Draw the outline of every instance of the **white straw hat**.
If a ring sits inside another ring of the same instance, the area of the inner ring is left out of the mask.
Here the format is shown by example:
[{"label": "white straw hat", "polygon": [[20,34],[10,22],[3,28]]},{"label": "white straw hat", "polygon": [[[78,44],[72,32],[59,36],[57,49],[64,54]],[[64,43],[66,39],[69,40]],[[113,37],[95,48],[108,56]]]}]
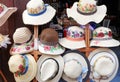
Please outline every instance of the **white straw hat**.
[{"label": "white straw hat", "polygon": [[69,51],[65,53],[63,57],[64,59],[65,64],[64,67],[64,72],[62,77],[65,81],[70,82],[86,82],[86,80],[89,76],[90,72],[90,65],[87,58],[83,55],[85,54],[83,54],[78,51]]},{"label": "white straw hat", "polygon": [[90,77],[93,81],[98,82],[109,82],[116,76],[118,69],[119,66],[118,59],[115,53],[111,50],[107,48],[99,48],[90,53],[89,57],[88,58],[90,62],[91,68],[91,72]]},{"label": "white straw hat", "polygon": [[96,1],[94,0],[79,0],[79,2],[74,2],[73,6],[71,7],[73,8],[67,8],[67,15],[68,17],[72,17],[76,22],[82,25],[84,25],[89,24],[87,23],[94,21],[92,22],[100,23],[106,15],[106,12],[107,10],[105,5],[99,6],[96,5]]},{"label": "white straw hat", "polygon": [[86,47],[85,42],[85,41],[84,37],[85,38],[84,30],[81,28],[77,26],[72,26],[68,28],[67,31],[67,36],[63,38],[59,39],[59,43],[64,47],[69,49],[73,49],[71,50],[76,49],[77,49],[81,48]]},{"label": "white straw hat", "polygon": [[62,57],[60,56],[54,56],[46,55],[42,55],[38,60],[37,62],[38,66],[38,71],[37,72],[36,79],[40,82],[58,82],[60,79],[62,75],[64,66],[64,61]]},{"label": "white straw hat", "polygon": [[41,0],[35,0],[37,1],[33,0],[31,0],[27,3],[26,8],[27,8],[23,13],[22,15],[23,21],[25,24],[36,25],[42,25],[47,23],[50,22],[55,15],[56,11],[53,7],[47,4],[43,4],[45,3]]},{"label": "white straw hat", "polygon": [[93,39],[91,41],[90,46],[94,46],[105,47],[115,47],[120,45],[120,42],[112,38],[112,32],[110,28],[103,27],[100,27],[96,28],[93,32]]},{"label": "white straw hat", "polygon": [[8,62],[10,72],[11,71],[14,75],[14,79],[15,77],[16,82],[28,82],[32,81],[36,74],[37,70],[37,65],[35,60],[34,57],[29,54],[21,55],[18,54],[11,56]]}]

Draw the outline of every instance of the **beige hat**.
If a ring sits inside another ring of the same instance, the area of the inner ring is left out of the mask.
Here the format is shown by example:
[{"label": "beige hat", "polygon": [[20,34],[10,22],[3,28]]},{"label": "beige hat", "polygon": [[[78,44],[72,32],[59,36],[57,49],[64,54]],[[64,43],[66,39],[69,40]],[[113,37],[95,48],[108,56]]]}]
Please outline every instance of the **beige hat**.
[{"label": "beige hat", "polygon": [[38,71],[36,77],[36,79],[40,82],[58,82],[60,79],[62,75],[64,66],[64,61],[62,57],[60,56],[54,56],[46,55],[42,55],[37,62],[38,66]]},{"label": "beige hat", "polygon": [[10,51],[11,54],[21,54],[28,53],[32,51],[33,51],[34,47],[33,37],[31,31],[26,27],[20,27],[22,28],[17,28],[13,35],[14,44],[13,45]]},{"label": "beige hat", "polygon": [[4,5],[5,4],[0,3],[0,26],[2,26],[13,13],[17,11],[17,8],[15,7],[9,7],[9,8]]},{"label": "beige hat", "polygon": [[42,25],[47,23],[50,22],[55,15],[56,11],[53,7],[47,4],[44,4],[43,0],[39,0],[33,1],[35,0],[31,0],[27,3],[26,8],[27,8],[23,13],[22,15],[23,21],[25,24],[36,25]]},{"label": "beige hat", "polygon": [[109,82],[114,78],[117,73],[119,65],[117,56],[116,55],[113,51],[107,48],[99,48],[90,53],[89,57],[88,57],[90,62],[91,68],[91,73],[90,78],[96,82]]},{"label": "beige hat", "polygon": [[85,54],[83,54],[78,51],[68,51],[70,52],[66,52],[63,57],[64,59],[65,64],[64,67],[64,72],[62,77],[65,81],[70,82],[87,82],[85,80],[87,79],[90,73],[90,66],[88,60],[84,55]]},{"label": "beige hat", "polygon": [[103,27],[100,27],[96,28],[93,32],[93,39],[91,41],[90,46],[94,46],[105,47],[115,47],[120,45],[120,42],[116,40],[113,38],[112,37],[112,32],[110,28]]},{"label": "beige hat", "polygon": [[35,60],[34,57],[29,54],[27,54],[21,55],[18,54],[11,56],[8,62],[10,72],[11,71],[14,75],[14,79],[15,77],[16,82],[29,82],[35,77],[37,70],[37,65]]}]

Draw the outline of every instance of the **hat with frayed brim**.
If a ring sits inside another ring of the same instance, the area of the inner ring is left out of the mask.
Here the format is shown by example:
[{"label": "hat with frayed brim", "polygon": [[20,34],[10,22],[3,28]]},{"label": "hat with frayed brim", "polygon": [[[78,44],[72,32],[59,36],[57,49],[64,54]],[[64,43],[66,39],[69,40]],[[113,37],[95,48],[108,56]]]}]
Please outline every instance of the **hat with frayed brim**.
[{"label": "hat with frayed brim", "polygon": [[99,48],[91,52],[88,58],[90,62],[91,67],[91,71],[90,78],[95,81],[98,82],[96,81],[105,82],[109,82],[116,76],[119,66],[118,59],[115,53],[111,50],[107,48]]},{"label": "hat with frayed brim", "polygon": [[0,5],[3,11],[0,13],[0,26],[2,26],[13,13],[17,11],[17,8],[15,7],[7,7],[3,4],[0,3]]}]

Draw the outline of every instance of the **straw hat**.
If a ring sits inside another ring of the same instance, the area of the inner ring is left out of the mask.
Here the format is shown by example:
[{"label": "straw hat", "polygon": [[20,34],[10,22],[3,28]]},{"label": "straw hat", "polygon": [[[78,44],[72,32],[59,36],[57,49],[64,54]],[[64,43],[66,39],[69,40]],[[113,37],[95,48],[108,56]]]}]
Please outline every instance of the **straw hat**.
[{"label": "straw hat", "polygon": [[64,61],[62,57],[60,56],[54,56],[46,55],[42,55],[38,60],[37,62],[38,66],[38,71],[36,77],[36,79],[40,82],[58,82],[60,79],[62,75],[64,66]]},{"label": "straw hat", "polygon": [[[81,48],[86,47],[84,37],[84,30],[81,28],[77,26],[72,26],[68,28],[67,31],[67,36],[63,38],[62,37],[59,41],[60,44],[66,48],[71,49],[77,49]],[[72,44],[73,44],[73,45],[72,46]]]},{"label": "straw hat", "polygon": [[20,27],[22,28],[17,28],[13,35],[14,44],[13,45],[10,52],[12,54],[19,54],[28,53],[32,51],[33,51],[34,46],[33,37],[31,31],[26,27]]},{"label": "straw hat", "polygon": [[93,39],[91,41],[90,46],[94,46],[107,47],[115,47],[120,45],[120,42],[112,38],[112,33],[111,29],[104,27],[99,27],[93,31]]},{"label": "straw hat", "polygon": [[65,64],[64,67],[64,72],[62,77],[65,81],[70,82],[86,82],[86,80],[88,77],[90,73],[90,66],[88,60],[84,55],[85,54],[83,54],[78,51],[69,51],[65,53],[63,57],[64,59]]},{"label": "straw hat", "polygon": [[103,19],[105,17],[106,13],[107,10],[105,5],[99,6],[96,5],[96,1],[94,0],[79,0],[79,2],[75,2],[72,7],[73,8],[67,8],[67,13],[68,17],[72,17],[76,22],[82,25],[85,25],[89,23],[89,22],[93,22],[100,23]]},{"label": "straw hat", "polygon": [[41,32],[40,37],[39,50],[41,53],[52,55],[58,55],[64,53],[65,49],[61,46],[58,44],[58,33],[53,29],[51,28],[47,28],[45,29]]},{"label": "straw hat", "polygon": [[115,53],[111,50],[107,48],[99,48],[90,53],[89,57],[88,58],[90,62],[91,68],[91,73],[90,78],[96,82],[109,82],[116,76],[118,69],[119,66],[118,59]]},{"label": "straw hat", "polygon": [[50,22],[55,15],[56,11],[53,7],[47,4],[43,4],[45,3],[41,0],[39,0],[33,1],[35,0],[31,0],[27,3],[26,8],[27,8],[23,13],[22,15],[23,21],[25,24],[36,25],[42,25],[47,23]]},{"label": "straw hat", "polygon": [[10,72],[11,71],[14,75],[14,79],[15,77],[16,82],[29,82],[35,77],[37,70],[37,65],[34,59],[34,57],[29,54],[21,55],[17,54],[12,56],[11,56],[8,62]]},{"label": "straw hat", "polygon": [[4,4],[0,3],[0,26],[2,26],[13,13],[17,11],[17,8],[15,7],[6,7]]}]

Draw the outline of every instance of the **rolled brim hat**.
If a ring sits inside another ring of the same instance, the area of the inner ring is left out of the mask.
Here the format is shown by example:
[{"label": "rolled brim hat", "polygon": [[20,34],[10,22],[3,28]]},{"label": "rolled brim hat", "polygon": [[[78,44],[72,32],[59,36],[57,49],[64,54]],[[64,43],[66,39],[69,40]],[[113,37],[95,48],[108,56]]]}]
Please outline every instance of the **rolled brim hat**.
[{"label": "rolled brim hat", "polygon": [[110,82],[116,75],[118,71],[119,65],[118,59],[116,55],[111,49],[105,48],[99,48],[91,52],[88,58],[91,66],[91,72],[90,77],[92,80],[98,82],[96,81],[105,82]]},{"label": "rolled brim hat", "polygon": [[78,2],[75,2],[71,8],[67,8],[67,15],[68,17],[72,17],[76,22],[82,25],[85,25],[89,23],[89,22],[93,22],[100,23],[106,15],[106,13],[107,9],[105,5],[100,6],[96,6],[97,10],[95,13],[88,15],[90,14],[86,15],[82,14],[78,12],[77,8]]},{"label": "rolled brim hat", "polygon": [[8,7],[1,3],[0,2],[0,7],[2,11],[0,13],[0,26],[2,26],[13,13],[17,11],[17,8],[15,7]]}]

